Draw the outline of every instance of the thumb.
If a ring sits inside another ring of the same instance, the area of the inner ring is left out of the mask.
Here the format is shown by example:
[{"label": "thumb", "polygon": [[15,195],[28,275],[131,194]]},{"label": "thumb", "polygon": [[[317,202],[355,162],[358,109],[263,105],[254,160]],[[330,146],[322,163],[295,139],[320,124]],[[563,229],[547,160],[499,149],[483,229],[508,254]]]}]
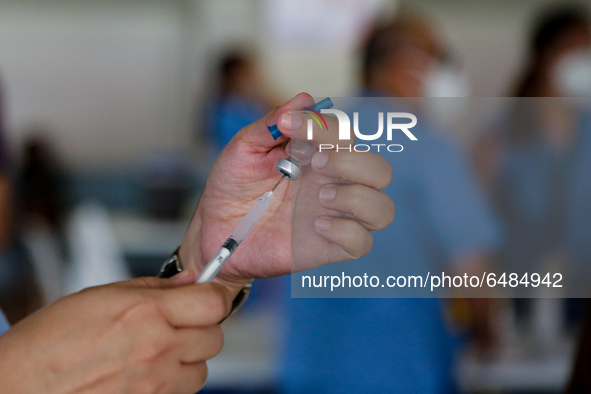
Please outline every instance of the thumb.
[{"label": "thumb", "polygon": [[127,288],[164,289],[172,288],[194,284],[196,279],[196,274],[191,270],[185,270],[168,279],[153,277],[145,277],[135,278],[127,281],[119,282],[112,285],[116,286],[127,287]]},{"label": "thumb", "polygon": [[[295,97],[279,107],[273,110],[263,118],[241,130],[238,135],[241,140],[250,144],[270,151],[272,148],[285,142],[286,139],[291,138],[291,123],[289,117],[290,110],[295,109],[300,109],[315,104],[312,96],[306,93],[299,93]],[[276,140],[272,137],[269,127],[277,126],[282,135]]]}]

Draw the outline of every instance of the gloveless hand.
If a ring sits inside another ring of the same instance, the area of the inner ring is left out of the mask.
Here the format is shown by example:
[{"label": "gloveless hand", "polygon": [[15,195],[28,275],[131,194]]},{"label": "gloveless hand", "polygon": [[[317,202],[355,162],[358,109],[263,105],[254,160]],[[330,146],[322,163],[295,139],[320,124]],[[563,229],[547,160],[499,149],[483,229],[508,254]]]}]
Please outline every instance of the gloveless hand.
[{"label": "gloveless hand", "polygon": [[[354,259],[370,251],[373,240],[370,231],[384,228],[393,220],[395,208],[391,199],[380,191],[390,183],[392,175],[391,165],[382,157],[373,153],[325,152],[317,152],[320,143],[348,144],[354,141],[338,141],[338,120],[329,116],[325,117],[329,130],[315,130],[313,141],[306,141],[308,115],[298,109],[311,105],[314,101],[308,94],[300,94],[262,119],[242,129],[222,152],[212,168],[195,214],[180,250],[181,259],[185,266],[199,273],[260,196],[274,187],[280,177],[274,167],[278,160],[289,155],[301,156],[302,176],[296,181],[283,181],[275,191],[273,200],[269,209],[222,269],[216,279],[237,291],[250,279],[276,276],[329,263]],[[275,141],[266,127],[276,123],[284,136]]]},{"label": "gloveless hand", "polygon": [[64,298],[23,320],[0,337],[0,393],[53,393],[58,394],[81,393],[194,393],[203,386],[207,373],[205,361],[220,352],[224,339],[218,323],[229,313],[232,297],[227,289],[218,284],[193,284],[196,275],[189,270],[171,279],[142,278],[99,287],[90,288]]}]

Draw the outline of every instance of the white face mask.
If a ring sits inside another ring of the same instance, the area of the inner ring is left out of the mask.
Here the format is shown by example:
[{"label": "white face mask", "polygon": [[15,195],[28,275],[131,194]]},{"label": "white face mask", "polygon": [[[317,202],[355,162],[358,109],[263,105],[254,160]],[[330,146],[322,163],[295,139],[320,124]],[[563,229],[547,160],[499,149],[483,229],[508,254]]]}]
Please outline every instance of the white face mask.
[{"label": "white face mask", "polygon": [[553,77],[559,94],[566,97],[591,97],[591,48],[574,52],[561,59],[555,68]]},{"label": "white face mask", "polygon": [[432,67],[424,80],[423,91],[423,96],[431,98],[424,101],[423,109],[429,121],[434,125],[436,130],[450,130],[455,128],[463,116],[466,109],[466,100],[460,97],[468,97],[470,94],[469,84],[467,78],[458,70],[452,66],[439,64]]},{"label": "white face mask", "polygon": [[454,67],[449,65],[437,64],[430,69],[425,78],[423,88],[423,97],[468,97],[470,93],[469,85],[466,76]]}]

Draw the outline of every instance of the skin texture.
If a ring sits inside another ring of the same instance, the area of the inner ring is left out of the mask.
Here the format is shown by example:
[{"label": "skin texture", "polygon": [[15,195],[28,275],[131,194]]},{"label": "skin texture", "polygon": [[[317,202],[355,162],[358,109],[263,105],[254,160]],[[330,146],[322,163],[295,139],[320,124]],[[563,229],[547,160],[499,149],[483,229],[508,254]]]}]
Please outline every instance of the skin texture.
[{"label": "skin texture", "polygon": [[[210,174],[200,202],[180,249],[181,259],[187,270],[170,279],[145,278],[87,289],[67,297],[25,319],[0,337],[0,392],[39,393],[194,393],[204,385],[207,372],[205,361],[219,353],[223,340],[219,322],[228,315],[235,295],[252,277],[267,277],[290,273],[293,267],[301,269],[359,257],[370,250],[373,241],[369,231],[386,227],[394,218],[394,203],[380,191],[391,181],[392,170],[386,160],[374,154],[315,153],[314,144],[336,142],[337,125],[333,118],[327,117],[328,131],[315,131],[316,140],[298,145],[294,139],[305,140],[305,115],[292,110],[289,102],[264,118],[241,130],[219,157]],[[274,169],[275,162],[289,154],[301,155],[303,174],[295,184],[285,181],[277,188],[271,208],[216,278],[217,283],[195,284],[196,276],[259,197],[274,186],[280,177]],[[277,123],[285,136],[275,142],[267,130],[267,125]],[[294,108],[310,105],[313,101],[308,94],[297,96]],[[292,233],[296,251],[292,251]],[[290,139],[294,136],[293,153]]]},{"label": "skin texture", "polygon": [[115,284],[87,289],[67,297],[23,320],[0,337],[0,392],[19,393],[192,393],[202,387],[207,375],[206,361],[221,351],[223,336],[218,322],[229,313],[232,298],[227,289],[218,284],[190,285],[196,277],[188,270],[184,275],[171,279],[141,278]]},{"label": "skin texture", "polygon": [[[339,141],[337,119],[326,115],[328,130],[315,129],[310,157],[302,157],[301,163],[312,162],[306,166],[302,165],[302,176],[294,182],[284,180],[275,191],[271,206],[215,279],[237,292],[251,278],[272,277],[322,265],[357,258],[369,252],[373,241],[370,231],[384,228],[393,220],[395,207],[391,199],[378,191],[389,185],[393,170],[384,158],[373,153],[315,152],[314,145],[329,143],[347,145],[352,141]],[[308,116],[297,109],[314,103],[308,94],[299,94],[294,100],[269,113],[267,117],[241,130],[224,150],[214,165],[194,217],[180,249],[181,261],[187,267],[199,273],[259,197],[266,191],[270,191],[281,177],[273,167],[278,160],[287,156],[293,146],[300,151],[308,144],[306,130]],[[266,128],[275,122],[284,136],[275,141]],[[336,192],[333,200],[320,199],[320,195],[331,195],[330,191]],[[321,224],[329,224],[330,228],[323,228]]]},{"label": "skin texture", "polygon": [[[372,67],[367,87],[368,89],[383,92],[387,95],[403,98],[421,97],[424,91],[423,87],[429,68],[438,62],[443,51],[443,47],[434,28],[434,24],[420,15],[407,15],[397,22],[397,38],[404,43],[392,48],[391,52],[380,62]],[[464,301],[469,311],[471,320],[469,323],[475,350],[481,353],[492,354],[494,347],[498,341],[498,333],[494,326],[494,316],[496,309],[494,299],[477,297],[488,297],[488,293],[480,291],[467,293]],[[461,275],[465,273],[478,275],[487,271],[489,256],[487,250],[475,250],[451,257],[449,263],[450,267],[457,267],[457,274]],[[416,105],[417,101],[407,101],[411,107]]]}]

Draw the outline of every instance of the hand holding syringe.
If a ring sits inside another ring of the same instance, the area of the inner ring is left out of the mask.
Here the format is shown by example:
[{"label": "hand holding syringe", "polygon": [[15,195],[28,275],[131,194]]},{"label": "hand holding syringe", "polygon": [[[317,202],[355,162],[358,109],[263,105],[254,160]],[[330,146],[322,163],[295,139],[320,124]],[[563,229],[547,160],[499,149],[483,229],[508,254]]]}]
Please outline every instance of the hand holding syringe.
[{"label": "hand holding syringe", "polygon": [[[196,280],[197,283],[211,282],[220,270],[261,217],[268,208],[273,197],[273,193],[275,189],[284,177],[293,180],[298,178],[301,172],[299,167],[289,158],[280,160],[275,167],[282,177],[272,190],[266,193],[256,201],[254,205],[238,225],[219,250],[209,262]],[[322,108],[331,108],[333,104],[329,97],[307,108],[316,111]],[[268,128],[274,139],[277,139],[281,134],[275,125]]]},{"label": "hand holding syringe", "polygon": [[222,267],[262,216],[269,206],[273,196],[273,190],[263,194],[257,201],[231,234],[223,245],[206,266],[197,279],[197,283],[211,282]]}]

